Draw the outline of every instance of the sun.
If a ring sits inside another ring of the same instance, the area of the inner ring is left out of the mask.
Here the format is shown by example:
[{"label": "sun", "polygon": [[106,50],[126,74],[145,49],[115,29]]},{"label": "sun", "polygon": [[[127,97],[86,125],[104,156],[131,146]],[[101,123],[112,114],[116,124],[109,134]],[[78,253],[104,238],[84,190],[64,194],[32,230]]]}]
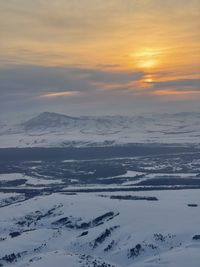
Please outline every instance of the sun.
[{"label": "sun", "polygon": [[153,83],[154,82],[153,78],[149,77],[148,77],[144,79],[144,82],[149,83]]},{"label": "sun", "polygon": [[146,69],[149,69],[155,67],[158,63],[156,60],[152,59],[147,59],[149,60],[144,60],[139,63],[139,67]]},{"label": "sun", "polygon": [[138,68],[146,70],[155,68],[159,66],[160,62],[161,51],[158,49],[147,48],[145,49],[141,49],[137,51],[136,52],[131,54],[131,56],[133,60],[134,65]]}]

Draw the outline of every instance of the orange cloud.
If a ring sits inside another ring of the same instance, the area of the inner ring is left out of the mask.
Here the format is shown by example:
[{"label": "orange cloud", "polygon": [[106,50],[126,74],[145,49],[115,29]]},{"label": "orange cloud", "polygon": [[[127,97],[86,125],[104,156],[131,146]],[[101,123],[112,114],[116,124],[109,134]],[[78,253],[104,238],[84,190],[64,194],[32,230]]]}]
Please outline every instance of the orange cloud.
[{"label": "orange cloud", "polygon": [[163,96],[166,95],[178,95],[176,96],[181,95],[179,96],[185,95],[200,94],[200,91],[195,90],[191,91],[180,91],[165,89],[167,90],[159,90],[154,92],[155,95]]},{"label": "orange cloud", "polygon": [[50,92],[46,94],[39,96],[42,97],[46,98],[61,97],[71,97],[79,95],[80,92],[76,91],[64,91],[62,92]]}]

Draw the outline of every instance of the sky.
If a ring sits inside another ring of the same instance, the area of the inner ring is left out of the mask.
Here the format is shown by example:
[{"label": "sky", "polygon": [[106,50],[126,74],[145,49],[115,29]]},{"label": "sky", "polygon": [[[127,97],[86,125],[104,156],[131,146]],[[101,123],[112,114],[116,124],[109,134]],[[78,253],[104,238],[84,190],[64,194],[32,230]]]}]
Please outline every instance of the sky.
[{"label": "sky", "polygon": [[92,115],[176,112],[200,111],[200,0],[109,0],[18,0],[0,1],[0,115],[22,116],[45,111],[59,112],[71,115]]}]

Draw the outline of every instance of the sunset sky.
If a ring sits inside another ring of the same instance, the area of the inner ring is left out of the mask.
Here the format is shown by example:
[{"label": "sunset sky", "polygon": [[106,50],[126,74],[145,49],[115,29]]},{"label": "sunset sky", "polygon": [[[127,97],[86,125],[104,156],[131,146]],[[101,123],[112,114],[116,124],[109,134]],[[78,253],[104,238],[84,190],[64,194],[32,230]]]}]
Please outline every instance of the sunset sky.
[{"label": "sunset sky", "polygon": [[47,111],[63,112],[70,115],[91,114],[129,114],[155,112],[167,112],[200,111],[200,0],[72,0],[6,0],[0,2],[0,113],[16,113]]}]

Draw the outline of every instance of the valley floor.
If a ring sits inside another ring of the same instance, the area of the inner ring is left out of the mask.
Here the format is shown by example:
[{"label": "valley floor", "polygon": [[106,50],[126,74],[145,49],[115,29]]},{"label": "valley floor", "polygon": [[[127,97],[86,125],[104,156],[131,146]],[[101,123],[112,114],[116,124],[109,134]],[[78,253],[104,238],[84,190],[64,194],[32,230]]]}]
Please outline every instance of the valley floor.
[{"label": "valley floor", "polygon": [[76,148],[23,148],[0,149],[0,267],[130,267],[199,267],[200,255],[200,147],[192,145],[131,144],[124,146]]}]

